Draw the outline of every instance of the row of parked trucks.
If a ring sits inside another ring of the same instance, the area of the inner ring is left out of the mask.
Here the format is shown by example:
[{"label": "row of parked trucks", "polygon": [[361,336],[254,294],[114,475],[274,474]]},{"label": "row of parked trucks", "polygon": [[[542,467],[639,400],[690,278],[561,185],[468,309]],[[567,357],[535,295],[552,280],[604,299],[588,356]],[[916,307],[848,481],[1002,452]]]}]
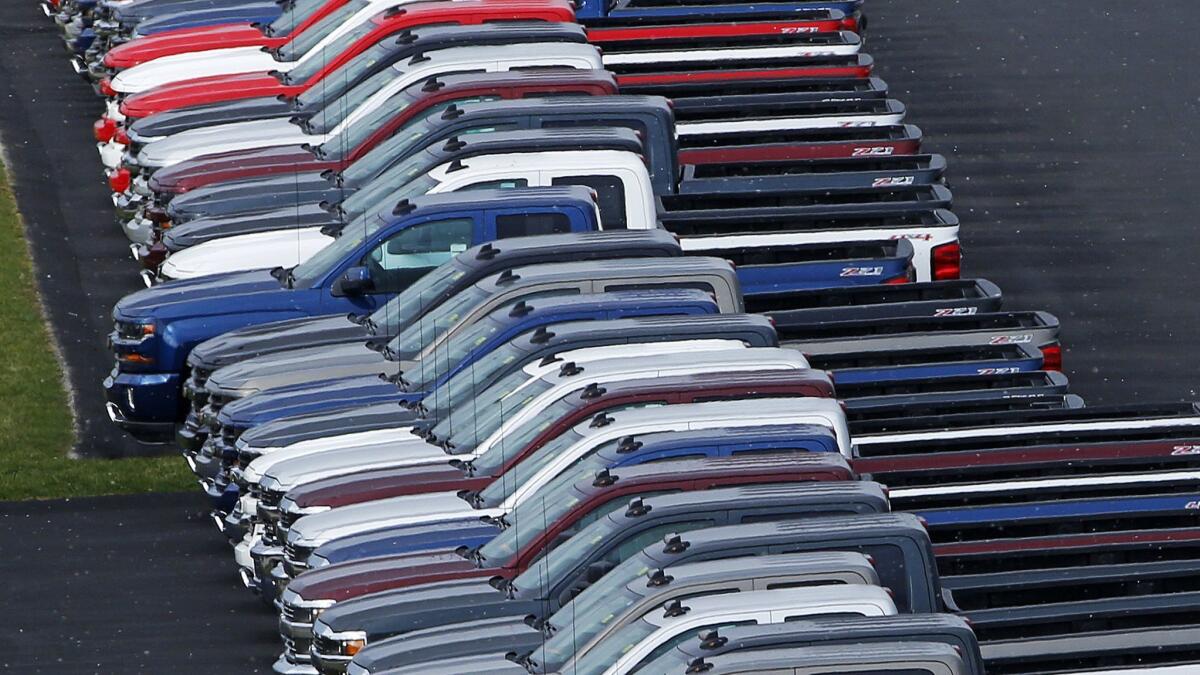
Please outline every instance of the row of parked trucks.
[{"label": "row of parked trucks", "polygon": [[118,219],[146,285],[113,308],[115,367],[104,383],[111,420],[145,443],[177,443],[205,493],[246,587],[278,611],[283,648],[277,673],[638,673],[1168,674],[1198,670],[1200,411],[1193,403],[1090,407],[1068,390],[1056,317],[1002,306],[1002,290],[989,280],[960,278],[959,230],[941,156],[921,153],[921,136],[863,51],[863,0],[739,2],[679,0],[46,0],[77,69],[106,101],[94,131]]}]

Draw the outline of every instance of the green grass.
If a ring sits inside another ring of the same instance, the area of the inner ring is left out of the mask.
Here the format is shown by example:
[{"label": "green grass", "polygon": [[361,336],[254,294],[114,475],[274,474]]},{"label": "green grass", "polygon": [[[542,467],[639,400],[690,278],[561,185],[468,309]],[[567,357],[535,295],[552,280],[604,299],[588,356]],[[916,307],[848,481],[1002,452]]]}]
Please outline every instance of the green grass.
[{"label": "green grass", "polygon": [[191,474],[178,456],[116,460],[80,460],[67,457],[74,443],[74,430],[61,368],[52,349],[39,307],[23,227],[3,169],[0,165],[0,344],[0,500],[36,499],[131,493],[187,489],[194,486]]}]

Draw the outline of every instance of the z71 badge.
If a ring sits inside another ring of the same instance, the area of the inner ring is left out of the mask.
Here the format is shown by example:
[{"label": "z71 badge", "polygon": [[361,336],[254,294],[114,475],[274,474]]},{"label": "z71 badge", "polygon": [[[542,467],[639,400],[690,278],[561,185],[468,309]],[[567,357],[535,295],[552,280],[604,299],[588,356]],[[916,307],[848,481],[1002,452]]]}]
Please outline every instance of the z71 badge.
[{"label": "z71 badge", "polygon": [[879,276],[883,274],[884,268],[881,266],[875,266],[873,267],[848,267],[841,270],[839,277],[856,277]]},{"label": "z71 badge", "polygon": [[904,186],[914,185],[914,176],[894,176],[892,177],[882,177],[874,179],[872,186],[877,187]]},{"label": "z71 badge", "polygon": [[960,307],[958,308],[939,308],[934,311],[933,316],[937,317],[966,316],[974,315],[978,312],[976,307]]}]

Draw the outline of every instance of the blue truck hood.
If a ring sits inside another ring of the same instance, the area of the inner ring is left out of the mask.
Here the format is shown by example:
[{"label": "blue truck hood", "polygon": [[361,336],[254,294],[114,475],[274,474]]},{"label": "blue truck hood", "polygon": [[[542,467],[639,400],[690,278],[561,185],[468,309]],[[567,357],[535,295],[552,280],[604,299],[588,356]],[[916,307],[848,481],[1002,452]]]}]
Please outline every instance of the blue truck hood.
[{"label": "blue truck hood", "polygon": [[122,298],[113,309],[113,319],[120,320],[157,319],[166,320],[229,315],[231,310],[239,312],[280,312],[294,315],[307,314],[301,302],[301,296],[306,295],[306,289],[287,289],[266,270],[251,271],[207,276],[189,280],[174,281],[135,292]]}]

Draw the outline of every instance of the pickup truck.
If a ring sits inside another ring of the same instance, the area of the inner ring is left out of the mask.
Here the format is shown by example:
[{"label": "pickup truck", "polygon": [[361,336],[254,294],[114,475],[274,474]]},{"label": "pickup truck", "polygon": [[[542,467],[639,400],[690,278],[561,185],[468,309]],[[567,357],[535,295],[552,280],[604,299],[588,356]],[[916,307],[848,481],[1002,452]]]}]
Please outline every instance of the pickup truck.
[{"label": "pickup truck", "polygon": [[942,613],[901,615],[875,618],[841,617],[818,618],[768,626],[730,626],[711,631],[693,640],[682,643],[645,666],[647,672],[684,672],[699,660],[730,654],[737,654],[765,649],[800,648],[841,645],[844,649],[849,645],[888,643],[940,643],[950,646],[962,657],[966,672],[976,675],[984,675],[984,661],[979,643],[969,624],[962,617]]},{"label": "pickup truck", "polygon": [[[724,340],[674,342],[668,337],[659,342],[633,340],[604,347],[573,345],[576,349],[557,347],[544,352],[551,362],[543,364],[535,357],[509,374],[484,375],[488,380],[462,388],[456,381],[446,384],[451,405],[438,401],[431,413],[388,427],[330,436],[277,449],[238,444],[235,460],[250,493],[262,495],[268,509],[278,506],[285,492],[301,483],[360,470],[388,467],[401,469],[398,475],[419,474],[412,484],[406,479],[396,486],[401,492],[425,481],[497,477],[559,434],[609,408],[649,401],[698,402],[705,386],[712,390],[711,401],[750,396],[755,378],[763,395],[831,397],[833,384],[822,374],[809,370],[796,354],[765,348],[752,351]],[[530,391],[524,398],[506,404],[503,419],[486,410],[504,400],[508,391]],[[693,364],[670,354],[669,348],[691,346]],[[284,467],[281,463],[316,453],[323,457],[301,464]],[[338,497],[340,504],[352,503],[355,494],[347,491]],[[719,373],[731,383],[723,388],[713,373]],[[499,445],[510,446],[502,453],[488,453]],[[642,377],[651,371],[661,383]],[[299,478],[285,480],[285,468]],[[260,459],[269,453],[269,464]]]},{"label": "pickup truck", "polygon": [[[458,17],[461,8],[476,2],[479,10],[495,12],[496,6],[487,0],[452,2],[414,2],[404,8],[405,15],[393,15],[386,22],[395,26],[388,32],[415,31],[415,37],[405,33],[393,42],[373,36],[358,39],[327,62],[293,70],[277,77],[266,74],[248,74],[178,82],[128,97],[121,101],[115,117],[102,116],[95,127],[100,141],[109,141],[122,120],[126,129],[137,130],[136,120],[160,113],[179,112],[186,116],[200,115],[211,122],[244,120],[239,113],[255,110],[281,114],[311,110],[320,101],[334,99],[378,72],[409,55],[405,43],[432,29],[426,24],[452,24]],[[608,41],[673,36],[705,35],[736,30],[745,34],[794,31],[831,32],[847,28],[847,18],[836,12],[790,14],[773,19],[733,24],[699,24],[684,22],[648,22],[636,26],[593,29],[588,32],[589,40],[601,45]],[[510,17],[556,21],[554,16],[515,14]],[[481,37],[492,31],[493,26],[481,25],[475,29]],[[314,88],[318,84],[328,92],[322,97]],[[540,8],[555,6],[542,2]],[[138,131],[139,135],[159,136]]]},{"label": "pickup truck", "polygon": [[[377,128],[356,124],[342,143],[311,147],[283,146],[215,155],[210,159],[190,160],[156,171],[150,179],[140,176],[131,182],[137,197],[155,194],[164,204],[175,194],[208,184],[282,173],[343,171],[437,104],[486,96],[501,99],[520,99],[550,91],[559,94],[612,95],[617,93],[617,83],[612,74],[605,71],[563,69],[544,72],[498,72],[439,76],[407,89],[395,97],[395,111],[377,121]],[[657,81],[644,85],[623,85],[621,91],[627,94],[706,98],[727,95],[771,95],[781,89],[794,98],[807,92],[815,101],[827,98],[881,98],[887,85],[876,78],[783,78],[767,72],[754,79],[709,81],[690,77],[684,80]],[[118,200],[130,199],[127,195],[121,195]]]},{"label": "pickup truck", "polygon": [[[279,392],[283,398],[295,400],[296,385],[329,381],[311,361],[332,357],[325,367],[339,373],[348,371],[344,360],[354,361],[358,353],[366,357],[348,368],[352,376],[355,365],[367,378],[342,377],[338,384],[348,385],[341,401],[321,401],[336,407],[354,403],[354,386],[381,381],[380,372],[385,373],[387,387],[400,398],[414,403],[445,384],[459,372],[470,371],[476,363],[509,340],[564,321],[599,321],[639,316],[716,314],[719,306],[700,289],[670,288],[653,289],[652,281],[647,290],[595,293],[582,296],[567,294],[545,295],[502,307],[460,332],[449,336],[442,344],[403,359],[389,360],[358,343],[342,350],[326,347],[282,353],[219,369],[207,383],[211,403],[200,416],[211,424],[221,419],[220,413],[229,408],[229,423],[220,425],[210,439],[214,456],[233,452],[233,442],[244,428],[241,413],[257,408],[256,419],[270,419],[272,406],[253,396],[258,392]],[[287,364],[291,364],[296,376],[286,374]]]},{"label": "pickup truck", "polygon": [[849,585],[878,585],[878,576],[869,560],[861,554],[846,551],[745,557],[686,564],[647,572],[642,578],[631,581],[617,595],[604,598],[585,591],[542,625],[553,627],[554,642],[538,649],[548,635],[518,619],[496,619],[462,623],[408,633],[400,640],[377,643],[359,658],[357,665],[372,670],[393,669],[466,656],[500,655],[510,654],[514,662],[524,652],[534,650],[552,657],[539,663],[541,671],[554,671],[554,659],[585,651],[601,636],[640,617],[648,610],[682,596],[735,593],[775,586],[812,586],[833,583]]},{"label": "pickup truck", "polygon": [[[178,225],[189,220],[268,212],[278,205],[315,205],[323,201],[341,205],[345,213],[355,216],[369,209],[380,188],[368,189],[381,181],[391,189],[411,178],[415,165],[436,166],[436,158],[451,162],[456,156],[438,154],[455,150],[468,153],[473,135],[499,130],[598,127],[628,127],[639,132],[655,187],[660,193],[730,191],[747,184],[760,188],[805,187],[870,187],[883,184],[912,185],[939,183],[946,164],[939,155],[906,158],[868,157],[838,161],[798,160],[788,163],[780,159],[762,166],[744,167],[755,146],[742,147],[741,157],[717,167],[678,166],[675,133],[688,137],[690,124],[684,111],[672,112],[668,101],[660,97],[562,97],[455,104],[433,109],[426,116],[414,120],[407,133],[390,138],[341,171],[327,170],[248,178],[229,183],[210,183],[173,199],[161,209],[151,220]],[[743,103],[741,112],[727,111],[716,119],[733,124],[752,122],[766,104]],[[800,120],[802,103],[775,110]],[[716,151],[729,132],[703,133],[702,137],[715,139]],[[854,175],[832,179],[831,173],[848,170]],[[227,153],[220,163],[237,159],[236,153]],[[145,193],[141,175],[133,187]],[[369,191],[368,196],[354,199],[358,191]],[[884,101],[869,101],[873,105],[891,105]],[[713,156],[705,161],[721,161]]]},{"label": "pickup truck", "polygon": [[[277,19],[254,15],[263,24],[258,26],[234,23],[201,27],[188,31],[175,30],[168,35],[139,39],[105,53],[90,70],[95,78],[110,76],[117,71],[158,57],[210,50],[214,47],[225,49],[240,47],[279,47],[286,43],[289,34],[300,33],[311,26],[341,2],[334,0],[305,8],[310,12],[290,12]],[[697,15],[692,12],[682,16],[672,12],[634,18],[615,18],[588,22],[591,27],[631,30],[648,23],[646,34],[665,37],[678,33],[670,31],[653,31],[653,24],[660,22],[679,23],[683,29],[690,23],[721,23],[732,19],[742,23],[765,22],[764,32],[773,26],[768,21],[772,19],[784,25],[775,27],[775,32],[825,32],[837,30],[857,30],[859,17],[852,10],[849,15],[840,9],[800,7],[796,4],[768,4],[749,5],[731,15],[709,11],[710,16]],[[329,42],[325,49],[328,54],[345,54],[349,43],[370,29],[363,25],[358,30],[343,34],[340,39]],[[683,34],[702,36],[711,32],[694,30]],[[407,11],[415,3],[396,3]],[[736,7],[719,7],[715,10],[730,10]],[[700,11],[710,10],[711,6],[705,7]],[[573,21],[573,16],[563,21]]]},{"label": "pickup truck", "polygon": [[625,436],[659,432],[697,430],[722,426],[745,427],[797,424],[814,424],[831,428],[838,436],[839,447],[845,447],[849,440],[839,434],[844,417],[834,401],[804,397],[725,401],[675,405],[654,409],[629,409],[605,416],[605,424],[596,427],[589,422],[580,424],[477,492],[462,493],[448,492],[401,496],[384,501],[346,507],[308,516],[295,523],[288,531],[283,568],[291,577],[308,568],[307,557],[317,546],[341,536],[404,523],[415,525],[460,522],[485,516],[500,517],[530,499],[538,499],[543,487],[557,476],[588,465],[583,460],[611,445],[619,446]]},{"label": "pickup truck", "polygon": [[[461,608],[458,617],[469,620],[531,613],[548,616],[593,582],[607,577],[607,572],[647,544],[663,539],[665,533],[683,533],[700,528],[757,521],[815,519],[823,516],[854,515],[865,517],[888,510],[881,486],[857,482],[777,486],[730,487],[636,499],[579,530],[555,548],[557,555],[544,556],[530,565],[531,549],[495,562],[474,556],[472,551],[409,555],[408,565],[390,558],[388,571],[359,570],[356,576],[334,577],[340,565],[320,569],[304,587],[335,591],[338,600],[313,621],[314,653],[339,654],[335,644],[319,644],[321,633],[367,629],[366,644],[419,628],[442,625],[452,608]],[[521,572],[520,580],[535,569],[545,572],[535,588],[515,590],[517,603],[487,586],[501,587],[499,580],[486,581],[491,574],[505,580]],[[443,591],[439,608],[427,604],[424,611],[415,615],[411,597],[427,594],[436,588]],[[345,598],[347,590],[356,594],[375,590],[368,595]],[[554,564],[554,570],[542,570],[548,560]],[[449,585],[461,592],[445,593]],[[597,532],[606,534],[603,540],[596,539]]]},{"label": "pickup truck", "polygon": [[[535,626],[584,590],[594,585],[598,596],[616,595],[620,588],[649,571],[686,563],[767,554],[834,551],[860,552],[874,558],[882,585],[891,589],[900,612],[939,611],[938,587],[929,541],[915,516],[900,514],[829,516],[748,524],[727,524],[689,517],[713,509],[703,499],[716,493],[683,493],[635,500],[624,513],[619,510],[591,524],[557,548],[561,555],[542,558],[516,577],[507,568],[488,581],[447,575],[440,578],[415,569],[413,576],[429,578],[373,596],[379,601],[378,615],[386,616],[393,632],[406,632],[444,623],[437,611],[470,608],[457,616],[470,619],[531,614]],[[390,574],[394,567],[361,570],[356,574],[342,574],[339,565],[307,573],[291,582],[282,599],[284,617],[294,608],[302,612],[333,605],[353,584],[372,584],[377,573]],[[365,600],[347,602],[341,611],[320,618],[331,628],[349,629],[369,611]],[[642,550],[623,550],[622,544],[643,543]],[[353,603],[363,608],[357,617],[351,611]]]},{"label": "pickup truck", "polygon": [[[512,268],[551,262],[566,262],[612,258],[669,257],[682,254],[677,242],[664,232],[638,232],[572,233],[506,237],[458,253],[368,314],[333,314],[257,324],[233,330],[199,343],[187,356],[186,368],[191,374],[183,386],[183,395],[192,403],[185,428],[189,435],[199,432],[198,415],[208,401],[205,386],[212,373],[219,368],[249,358],[285,350],[337,344],[358,339],[369,339],[377,333],[394,335],[459,292],[488,277]],[[564,205],[576,199],[581,215],[588,212],[588,199],[580,187],[551,188],[547,194],[562,193]],[[427,197],[414,201],[413,214],[433,215],[444,197]],[[487,190],[453,195],[454,209],[468,205],[470,194],[487,199]],[[175,439],[185,450],[203,440],[191,435]],[[775,346],[775,332],[769,329],[770,339],[748,342],[756,346]],[[518,207],[525,216],[538,214],[532,203]],[[520,190],[503,195],[534,195],[533,191]]]},{"label": "pickup truck", "polygon": [[690,343],[694,345],[721,342],[732,346],[759,347],[776,347],[775,333],[767,318],[755,315],[710,315],[704,316],[645,317],[604,322],[561,323],[553,330],[537,331],[509,343],[489,356],[476,367],[479,378],[460,377],[460,382],[448,383],[446,393],[435,392],[416,408],[421,418],[415,422],[410,414],[389,403],[369,406],[353,413],[345,411],[307,415],[266,423],[246,432],[238,441],[239,461],[243,467],[259,454],[334,435],[360,433],[400,427],[410,423],[430,426],[464,396],[473,396],[479,385],[492,385],[507,368],[502,364],[519,363],[530,375],[541,368],[531,368],[536,361],[549,359],[547,365],[563,360],[569,361],[576,356],[562,356],[578,347],[596,352],[616,346],[638,345],[638,349],[646,349],[659,342]]},{"label": "pickup truck", "polygon": [[[663,69],[663,64],[674,64],[676,71],[700,57],[736,63],[747,56],[805,53],[856,55],[859,45],[858,36],[848,33],[710,39],[718,49],[697,49],[686,43],[670,49],[671,40],[654,41],[654,49],[639,41],[607,43],[603,58],[595,47],[576,43],[580,34],[566,34],[554,25],[530,26],[528,38],[519,38],[517,43],[484,48],[469,46],[422,51],[415,44],[413,59],[395,65],[356,86],[340,98],[324,105],[317,114],[298,120],[298,125],[279,119],[239,121],[191,129],[158,139],[127,136],[133,143],[124,158],[102,150],[104,164],[115,169],[117,158],[150,170],[202,155],[276,145],[319,144],[334,141],[351,126],[389,107],[389,101],[406,90],[435,76],[472,70],[507,70],[537,67],[608,68],[618,74],[636,68]],[[529,44],[555,44],[557,49],[540,58],[531,57]]]},{"label": "pickup truck", "polygon": [[[180,413],[178,393],[188,352],[201,341],[244,326],[342,311],[370,311],[382,304],[385,296],[404,290],[405,286],[378,285],[368,292],[346,294],[340,282],[345,270],[324,270],[316,262],[285,274],[257,272],[218,276],[166,285],[125,296],[112,311],[116,328],[110,336],[118,365],[105,383],[111,417],[130,432],[150,439],[171,433]],[[596,229],[596,204],[580,201],[581,193],[570,195],[532,192],[510,194],[504,202],[512,207],[495,208],[491,201],[457,213],[455,223],[470,219],[473,238],[476,228],[493,228],[504,218],[506,233],[517,236],[544,232],[546,216],[562,228],[562,217],[567,217],[566,229],[577,233]],[[614,249],[636,251],[640,245],[648,245],[631,255],[657,255],[664,251],[664,235],[614,233]],[[407,215],[414,225],[426,221],[429,212],[414,210]],[[445,250],[454,253],[449,242],[432,242],[424,248],[434,254],[433,244],[445,243]],[[432,233],[433,229],[417,227],[411,231]],[[303,273],[313,270],[311,278]],[[446,290],[458,290],[452,284]]]},{"label": "pickup truck", "polygon": [[[402,467],[344,474],[307,483],[276,479],[275,466],[264,476],[259,511],[264,526],[264,543],[282,544],[291,526],[304,516],[359,503],[418,493],[433,486],[461,485],[463,489],[481,489],[542,445],[536,440],[514,450],[512,459],[490,456],[470,465],[466,461],[418,467]],[[636,437],[638,461],[655,463],[673,458],[765,455],[794,457],[800,452],[804,462],[836,462],[831,456],[838,455],[836,437],[826,428],[810,425],[788,425],[771,427],[650,434]],[[418,540],[404,536],[413,530],[403,526],[343,537],[317,548],[309,559],[316,566],[404,553],[406,542],[430,548],[442,533],[432,529]],[[609,449],[601,453],[602,463],[620,469],[623,454]],[[716,400],[732,400],[736,396],[745,396],[746,385],[718,392]],[[461,543],[471,547],[487,544],[497,533],[483,530],[484,539]],[[696,401],[700,396],[690,391],[690,397],[682,396],[673,405]],[[770,393],[777,395],[795,395],[781,386],[772,386]],[[629,382],[653,390],[653,384],[644,380]],[[826,480],[846,480],[854,477],[828,474]],[[692,376],[691,380],[717,380],[715,374],[702,377]],[[287,469],[300,469],[276,464],[280,476]],[[748,375],[733,373],[729,376],[744,381]],[[554,426],[574,426],[559,420]],[[587,419],[579,415],[570,415],[571,420]],[[631,396],[624,397],[633,402],[642,402]],[[512,531],[511,536],[529,534]]]},{"label": "pickup truck", "polygon": [[[530,522],[515,520],[524,517],[526,509],[510,518],[506,526],[500,523],[480,525],[494,542],[481,553],[496,565],[525,556],[530,552],[552,546],[585,525],[590,516],[603,514],[639,495],[646,495],[664,491],[687,491],[710,490],[739,485],[797,484],[810,482],[843,480],[849,475],[844,463],[836,453],[791,454],[739,458],[732,451],[726,456],[649,462],[638,466],[630,466],[566,486],[566,494],[572,495],[572,502],[563,502],[549,514],[539,514]],[[281,621],[280,628],[286,638],[294,643],[307,643],[311,638],[311,621],[296,621],[295,614]],[[286,648],[284,656],[288,661],[303,660],[308,653]],[[520,531],[510,525],[517,522],[525,523]],[[345,601],[358,594],[341,596]]]},{"label": "pickup truck", "polygon": [[[303,372],[283,352],[272,355],[251,373],[260,379],[284,371],[292,379],[305,378],[312,384],[296,383],[284,388],[262,391],[225,405],[227,401],[265,387],[239,376],[225,387],[218,383],[216,373],[208,382],[210,405],[204,414],[214,422],[224,443],[237,438],[245,429],[271,419],[314,412],[324,409],[420,398],[392,381],[376,376],[382,371],[390,374],[390,367],[364,350],[351,348],[334,355],[325,350],[309,359],[326,359]],[[925,303],[969,309],[982,305],[995,307],[999,302],[998,290],[986,282],[960,281],[880,287],[845,294],[824,289],[787,293],[792,309],[786,311],[792,321],[802,317],[814,322],[865,316],[910,316],[935,311]],[[940,348],[899,355],[881,368],[879,353],[854,354],[852,341],[845,346],[849,353],[823,355],[822,365],[843,371],[837,375],[850,381],[899,379],[958,374],[981,374],[981,370],[1007,369],[1011,372],[1041,368],[1041,353],[1024,345],[948,349]],[[518,285],[501,294],[489,293],[486,301],[443,306],[438,312],[460,312],[457,333],[505,298],[512,300],[539,287],[558,272],[558,266],[545,266],[534,271],[528,267]],[[440,325],[436,312],[392,340],[388,350],[418,353],[437,353],[447,333],[431,343],[430,327]],[[769,313],[780,306],[785,296],[775,293],[761,308],[756,295],[738,299],[748,311]],[[659,266],[650,264],[643,274],[653,279]],[[735,299],[718,295],[723,311]],[[590,274],[602,278],[606,271],[598,268]],[[688,259],[688,265],[699,266],[698,259]],[[612,262],[591,267],[613,267]]]},{"label": "pickup truck", "polygon": [[[677,223],[709,234],[740,227],[728,221],[767,211],[821,217],[823,226],[789,234],[770,234],[771,222],[763,223],[765,232],[739,236],[689,237],[684,229],[685,245],[711,249],[753,246],[865,241],[908,237],[913,245],[916,279],[948,278],[959,270],[955,227],[866,227],[848,232],[840,227],[831,230],[827,220],[849,213],[867,212],[882,215],[947,206],[952,196],[942,186],[912,186],[835,190],[804,187],[804,179],[792,179],[793,186],[774,193],[752,180],[739,184],[741,191],[656,197],[644,166],[636,153],[608,150],[585,151],[512,153],[479,156],[467,161],[448,161],[418,175],[388,195],[374,195],[375,190],[361,191],[338,206],[285,209],[248,216],[194,222],[196,230],[218,228],[224,233],[248,230],[252,234],[232,234],[185,251],[185,261],[164,264],[161,274],[206,274],[234,266],[240,268],[270,260],[292,267],[332,241],[325,232],[346,231],[362,237],[393,217],[391,213],[410,197],[483,187],[537,185],[585,184],[597,190],[602,223],[609,229],[655,229],[661,225],[674,232]],[[254,263],[245,256],[248,249],[255,251]]]}]

